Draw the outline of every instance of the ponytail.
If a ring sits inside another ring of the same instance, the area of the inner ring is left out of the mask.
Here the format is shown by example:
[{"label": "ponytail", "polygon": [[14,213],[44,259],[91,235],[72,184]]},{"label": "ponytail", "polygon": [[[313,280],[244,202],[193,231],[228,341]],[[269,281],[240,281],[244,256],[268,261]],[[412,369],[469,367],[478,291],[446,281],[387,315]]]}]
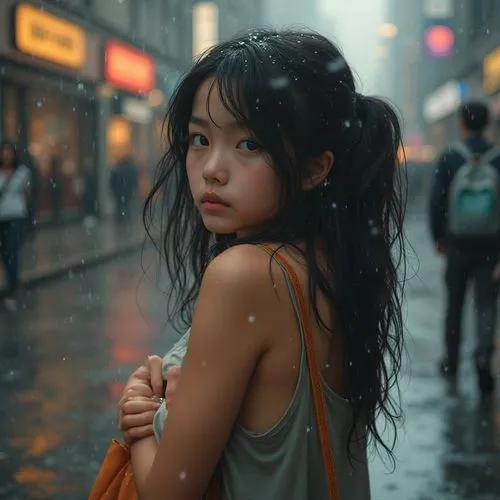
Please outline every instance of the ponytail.
[{"label": "ponytail", "polygon": [[398,155],[401,139],[401,132],[398,118],[391,106],[379,99],[356,94],[355,107],[358,127],[342,163],[345,196],[338,217],[337,227],[347,234],[338,237],[337,247],[335,284],[345,353],[345,368],[353,394],[354,422],[350,437],[359,436],[359,423],[362,419],[367,433],[391,455],[392,447],[383,441],[377,425],[377,418],[381,413],[394,429],[401,414],[398,398],[393,399],[392,388],[397,385],[403,347],[403,324],[401,312],[402,287],[399,282],[400,264],[404,267],[403,202]]}]

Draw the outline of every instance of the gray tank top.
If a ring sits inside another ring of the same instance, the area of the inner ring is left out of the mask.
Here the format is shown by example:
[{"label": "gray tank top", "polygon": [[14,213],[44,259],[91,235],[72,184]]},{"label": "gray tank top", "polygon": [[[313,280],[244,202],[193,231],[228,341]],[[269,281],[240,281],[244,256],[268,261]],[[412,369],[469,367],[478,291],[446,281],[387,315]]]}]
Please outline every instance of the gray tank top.
[{"label": "gray tank top", "polygon": [[[221,462],[224,500],[325,500],[329,498],[317,428],[304,343],[304,333],[301,328],[298,304],[288,274],[283,270],[300,330],[301,340],[300,368],[295,392],[286,411],[279,421],[265,433],[259,434],[236,425],[226,446]],[[325,397],[328,413],[332,448],[334,455],[336,472],[342,500],[370,500],[370,493],[366,446],[366,440],[356,440],[351,446],[352,464],[347,453],[347,441],[352,415],[351,403],[339,396],[323,383]],[[189,335],[189,331],[164,358],[164,371],[183,359]],[[159,440],[167,413],[163,406],[155,415],[155,434]]]}]

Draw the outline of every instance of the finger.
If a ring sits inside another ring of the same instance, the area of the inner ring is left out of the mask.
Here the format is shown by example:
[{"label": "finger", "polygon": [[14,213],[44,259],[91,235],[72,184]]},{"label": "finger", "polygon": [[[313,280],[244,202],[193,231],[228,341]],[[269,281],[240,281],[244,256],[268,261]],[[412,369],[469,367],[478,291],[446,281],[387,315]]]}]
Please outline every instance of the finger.
[{"label": "finger", "polygon": [[140,382],[142,383],[136,383],[129,386],[126,390],[124,394],[129,397],[136,397],[140,396],[147,397],[151,398],[153,395],[153,391],[150,385]]},{"label": "finger", "polygon": [[140,439],[146,438],[154,435],[154,430],[152,425],[147,425],[139,427],[135,427],[123,433],[124,440],[128,444]]},{"label": "finger", "polygon": [[128,431],[135,427],[140,427],[153,424],[155,411],[150,411],[139,414],[123,415],[120,422],[120,428],[124,431]]},{"label": "finger", "polygon": [[120,407],[124,415],[131,414],[137,414],[149,411],[156,411],[160,407],[160,403],[156,401],[149,399],[129,399]]},{"label": "finger", "polygon": [[151,386],[155,395],[161,397],[163,393],[163,381],[162,364],[162,360],[159,356],[154,355],[148,357],[147,365],[149,372],[149,378]]},{"label": "finger", "polygon": [[176,389],[180,378],[181,371],[181,367],[176,366],[168,369],[167,374],[167,386],[165,392],[165,397],[170,399],[173,393]]},{"label": "finger", "polygon": [[144,381],[149,381],[149,371],[148,366],[144,365],[140,366],[133,372],[129,378],[129,380],[136,379]]},{"label": "finger", "polygon": [[136,384],[126,387],[125,391],[119,401],[118,405],[120,406],[124,404],[127,400],[131,398],[142,397],[152,399],[154,395],[152,390],[149,386],[142,383],[138,384]]}]

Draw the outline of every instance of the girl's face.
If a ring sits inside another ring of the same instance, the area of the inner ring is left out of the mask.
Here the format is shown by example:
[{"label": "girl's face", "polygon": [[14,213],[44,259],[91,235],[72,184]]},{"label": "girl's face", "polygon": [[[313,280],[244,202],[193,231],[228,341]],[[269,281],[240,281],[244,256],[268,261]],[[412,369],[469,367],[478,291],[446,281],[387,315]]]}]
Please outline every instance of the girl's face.
[{"label": "girl's face", "polygon": [[1,149],[1,163],[6,166],[10,166],[13,164],[14,158],[14,152],[13,152],[11,147],[6,145]]},{"label": "girl's face", "polygon": [[236,233],[238,237],[248,236],[258,231],[275,216],[278,210],[280,191],[279,181],[265,153],[253,139],[251,132],[237,123],[233,115],[223,106],[216,83],[212,89],[213,79],[208,79],[200,87],[194,99],[189,128],[189,144],[186,162],[188,178],[193,199],[201,214],[205,227],[211,232],[222,234]]}]

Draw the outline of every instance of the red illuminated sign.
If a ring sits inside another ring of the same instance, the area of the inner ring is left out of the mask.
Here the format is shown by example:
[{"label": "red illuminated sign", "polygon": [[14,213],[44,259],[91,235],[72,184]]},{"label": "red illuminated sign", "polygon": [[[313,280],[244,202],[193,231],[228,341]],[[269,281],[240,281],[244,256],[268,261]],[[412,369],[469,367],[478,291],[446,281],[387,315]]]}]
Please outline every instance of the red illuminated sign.
[{"label": "red illuminated sign", "polygon": [[449,57],[452,53],[455,39],[453,31],[450,27],[442,25],[435,25],[428,28],[425,33],[425,42],[429,55],[436,57]]},{"label": "red illuminated sign", "polygon": [[154,89],[155,85],[155,62],[153,58],[137,49],[123,43],[115,41],[111,41],[106,45],[105,54],[105,78],[107,82],[123,90],[144,95]]}]

